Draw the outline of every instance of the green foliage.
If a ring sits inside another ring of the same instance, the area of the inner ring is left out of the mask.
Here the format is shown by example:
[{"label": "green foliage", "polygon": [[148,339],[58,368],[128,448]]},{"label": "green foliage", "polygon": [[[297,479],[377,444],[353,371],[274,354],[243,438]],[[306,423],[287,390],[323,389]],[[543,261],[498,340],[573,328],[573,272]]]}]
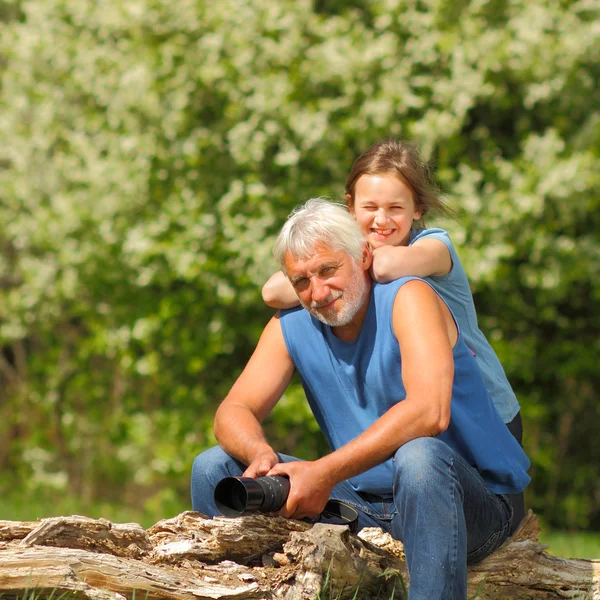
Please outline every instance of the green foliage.
[{"label": "green foliage", "polygon": [[[13,0],[0,3],[0,378],[0,464],[9,485],[39,496],[71,489],[86,502],[119,501],[132,506],[187,498],[188,472],[195,453],[212,444],[212,413],[247,360],[270,311],[261,304],[260,286],[274,267],[270,254],[274,234],[292,207],[314,194],[341,198],[344,178],[354,158],[373,141],[391,135],[412,138],[437,165],[437,177],[461,215],[447,224],[470,274],[483,327],[494,344],[523,405],[526,447],[534,463],[528,504],[554,525],[600,528],[598,445],[593,442],[598,416],[600,301],[600,177],[597,167],[600,149],[598,8],[591,0],[476,0],[471,2],[376,0],[367,2],[142,0],[104,4],[85,0]],[[273,443],[311,458],[325,448],[296,386],[267,425]]]}]

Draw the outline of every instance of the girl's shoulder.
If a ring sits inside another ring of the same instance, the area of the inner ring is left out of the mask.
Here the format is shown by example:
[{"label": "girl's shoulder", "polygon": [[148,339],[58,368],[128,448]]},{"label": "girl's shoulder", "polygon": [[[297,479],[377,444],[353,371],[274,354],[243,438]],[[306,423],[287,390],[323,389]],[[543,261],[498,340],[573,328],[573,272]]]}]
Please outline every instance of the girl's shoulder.
[{"label": "girl's shoulder", "polygon": [[424,228],[412,229],[410,234],[409,245],[411,245],[420,240],[427,239],[437,239],[444,243],[452,253],[454,249],[451,239],[447,231],[441,228],[431,227],[433,228]]}]

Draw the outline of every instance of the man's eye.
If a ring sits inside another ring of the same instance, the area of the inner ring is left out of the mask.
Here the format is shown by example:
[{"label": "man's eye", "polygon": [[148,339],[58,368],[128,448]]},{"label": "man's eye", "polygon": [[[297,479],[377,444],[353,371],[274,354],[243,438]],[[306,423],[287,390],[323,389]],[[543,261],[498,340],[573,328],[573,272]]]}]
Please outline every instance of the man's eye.
[{"label": "man's eye", "polygon": [[308,279],[306,278],[302,278],[294,281],[293,284],[294,288],[299,289],[303,288],[307,285]]}]

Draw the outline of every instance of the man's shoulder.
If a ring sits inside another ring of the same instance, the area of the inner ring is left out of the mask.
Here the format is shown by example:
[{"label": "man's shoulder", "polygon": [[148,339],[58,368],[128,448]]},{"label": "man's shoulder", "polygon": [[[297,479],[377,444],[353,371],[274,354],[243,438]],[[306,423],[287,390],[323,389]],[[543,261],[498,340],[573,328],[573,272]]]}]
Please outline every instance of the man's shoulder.
[{"label": "man's shoulder", "polygon": [[309,312],[300,306],[294,308],[279,310],[280,323],[285,336],[286,332],[289,332],[310,328],[313,321],[313,319]]},{"label": "man's shoulder", "polygon": [[323,326],[308,311],[301,307],[297,307],[289,309],[281,310],[279,319],[284,342],[291,357],[297,368],[302,361],[306,360],[307,355],[306,353],[307,349],[316,354],[316,349],[322,344],[324,337]]},{"label": "man's shoulder", "polygon": [[[406,284],[418,282],[425,286],[433,294],[438,295],[432,285],[425,279],[415,276],[406,276],[384,284],[374,284],[374,302],[378,310],[393,312],[396,301],[399,296],[400,290],[404,288],[408,291],[411,286],[405,288]],[[412,288],[410,293],[406,293],[402,295],[402,302],[404,303],[413,301],[418,302],[423,292]]]},{"label": "man's shoulder", "polygon": [[310,318],[309,313],[301,306],[297,306],[292,308],[286,309],[282,309],[279,311],[281,319],[301,319],[306,317]]}]

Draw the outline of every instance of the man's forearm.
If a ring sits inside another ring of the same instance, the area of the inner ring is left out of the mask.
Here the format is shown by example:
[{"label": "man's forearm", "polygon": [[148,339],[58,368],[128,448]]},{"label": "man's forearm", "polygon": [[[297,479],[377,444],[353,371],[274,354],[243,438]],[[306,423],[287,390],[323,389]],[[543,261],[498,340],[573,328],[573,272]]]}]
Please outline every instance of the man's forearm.
[{"label": "man's forearm", "polygon": [[[294,373],[294,366],[288,353],[279,321],[279,317],[275,316],[268,323],[250,360],[224,400],[219,407],[215,416],[214,431],[220,445],[227,453],[249,466],[253,464],[253,472],[261,474],[267,462],[271,468],[278,460],[277,456],[266,440],[261,425],[262,420],[268,415],[281,397]],[[256,460],[261,454],[264,460]],[[259,468],[254,469],[258,463]]]},{"label": "man's forearm", "polygon": [[446,428],[447,424],[435,408],[435,404],[428,405],[435,410],[427,410],[421,405],[408,401],[404,401],[393,407],[359,436],[334,452],[318,460],[330,474],[333,480],[337,483],[358,475],[389,459],[399,447],[412,439],[437,435]]},{"label": "man's forearm", "polygon": [[238,405],[231,405],[223,403],[218,409],[214,421],[214,432],[219,444],[226,452],[246,465],[250,465],[258,455],[266,453],[274,453],[273,449],[267,442],[262,428],[259,422],[248,408]]}]

